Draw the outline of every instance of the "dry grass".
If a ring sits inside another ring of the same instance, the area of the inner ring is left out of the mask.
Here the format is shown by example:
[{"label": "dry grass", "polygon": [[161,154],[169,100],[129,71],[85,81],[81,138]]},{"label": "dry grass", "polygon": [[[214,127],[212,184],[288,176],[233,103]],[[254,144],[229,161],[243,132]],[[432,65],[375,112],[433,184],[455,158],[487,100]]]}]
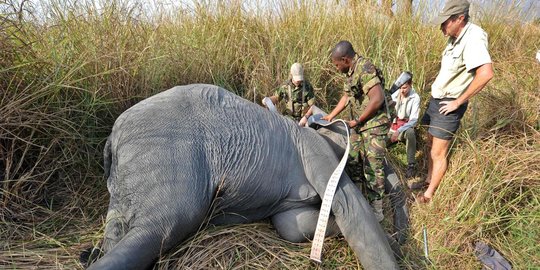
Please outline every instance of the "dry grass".
[{"label": "dry grass", "polygon": [[326,252],[331,252],[332,256],[319,265],[309,260],[310,243],[292,244],[279,238],[269,223],[257,223],[236,226],[206,229],[185,243],[175,252],[162,257],[154,269],[349,269],[358,267],[358,262],[344,242],[336,239],[328,241]]},{"label": "dry grass", "polygon": [[531,137],[491,136],[482,140],[471,141],[465,137],[456,148],[452,156],[452,162],[447,174],[438,191],[438,195],[435,201],[426,207],[416,205],[411,209],[413,234],[418,241],[422,240],[421,229],[424,224],[428,227],[432,258],[439,265],[451,268],[462,268],[467,269],[478,268],[478,263],[472,251],[474,241],[482,240],[490,244],[503,254],[519,269],[530,269],[540,264],[540,249],[536,243],[540,234],[538,226],[532,225],[540,219],[540,180],[539,176],[540,168],[538,161],[540,157],[540,133],[536,130]]},{"label": "dry grass", "polygon": [[[40,14],[36,2],[11,1],[0,3],[0,233],[0,268],[79,268],[78,255],[83,248],[98,243],[108,200],[101,167],[103,143],[115,118],[124,110],[143,98],[176,85],[199,82],[221,85],[250,100],[258,100],[269,93],[286,78],[290,64],[297,61],[305,64],[307,76],[316,87],[321,107],[328,109],[336,103],[342,81],[328,60],[329,49],[340,39],[349,39],[359,52],[369,57],[383,69],[389,81],[406,68],[415,74],[415,87],[426,102],[430,84],[436,75],[445,40],[436,28],[423,23],[420,17],[387,17],[362,4],[353,7],[342,4],[329,7],[320,2],[269,1],[276,7],[249,10],[238,1],[225,1],[211,6],[198,1],[191,7],[158,10],[150,17],[138,2],[106,1],[99,10],[93,1],[68,1],[50,1]],[[449,170],[434,203],[426,207],[412,206],[412,236],[405,246],[404,268],[470,269],[480,267],[470,250],[472,241],[481,239],[496,247],[519,270],[540,265],[539,232],[537,224],[539,219],[540,169],[537,163],[540,151],[540,97],[540,64],[533,59],[539,49],[540,25],[531,23],[523,24],[508,20],[510,11],[486,11],[489,16],[474,19],[488,32],[496,77],[472,102],[454,149]],[[317,267],[308,260],[309,244],[295,245],[279,239],[268,223],[203,230],[171,254],[164,254],[156,268],[227,269],[278,268],[301,269]],[[323,269],[358,268],[358,262],[342,239],[330,239],[325,246]],[[422,261],[421,227],[428,228],[433,266]]]}]

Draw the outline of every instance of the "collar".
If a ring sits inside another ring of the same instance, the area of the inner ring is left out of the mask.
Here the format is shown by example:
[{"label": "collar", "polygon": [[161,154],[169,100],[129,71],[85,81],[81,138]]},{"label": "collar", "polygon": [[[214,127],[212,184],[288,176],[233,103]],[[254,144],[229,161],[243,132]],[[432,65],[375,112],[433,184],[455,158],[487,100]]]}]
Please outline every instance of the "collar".
[{"label": "collar", "polygon": [[353,63],[349,71],[346,75],[349,77],[351,77],[354,73],[358,64],[362,58],[360,55],[356,54],[355,55],[353,59]]},{"label": "collar", "polygon": [[467,23],[461,31],[459,36],[456,39],[450,38],[450,42],[453,46],[454,45],[460,41],[464,35],[468,30],[470,28],[471,22],[467,22]]},{"label": "collar", "polygon": [[305,82],[300,83],[297,87],[292,81],[292,79],[289,79],[288,84],[295,89],[303,87],[304,83]]}]

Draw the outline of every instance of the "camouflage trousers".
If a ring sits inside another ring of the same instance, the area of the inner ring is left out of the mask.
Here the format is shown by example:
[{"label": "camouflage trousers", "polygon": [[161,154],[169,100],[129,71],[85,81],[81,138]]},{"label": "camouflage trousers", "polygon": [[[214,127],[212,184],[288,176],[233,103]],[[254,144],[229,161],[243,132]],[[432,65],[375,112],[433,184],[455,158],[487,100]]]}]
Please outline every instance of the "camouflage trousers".
[{"label": "camouflage trousers", "polygon": [[385,179],[384,170],[384,160],[386,153],[386,145],[388,129],[388,125],[384,125],[363,131],[359,134],[355,134],[351,136],[351,147],[349,159],[346,167],[346,171],[356,185],[366,192],[367,199],[370,201],[382,199],[384,192],[384,183]]}]

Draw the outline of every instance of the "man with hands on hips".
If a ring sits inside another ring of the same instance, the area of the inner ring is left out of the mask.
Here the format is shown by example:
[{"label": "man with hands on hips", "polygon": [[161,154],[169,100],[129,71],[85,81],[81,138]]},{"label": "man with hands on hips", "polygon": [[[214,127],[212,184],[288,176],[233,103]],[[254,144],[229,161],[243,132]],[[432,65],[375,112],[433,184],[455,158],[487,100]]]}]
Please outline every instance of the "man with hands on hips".
[{"label": "man with hands on hips", "polygon": [[428,126],[428,140],[427,144],[430,149],[428,156],[428,173],[423,185],[415,186],[427,186],[427,190],[416,197],[420,203],[426,203],[431,200],[447,169],[448,162],[447,158],[450,145],[455,133],[459,127],[461,119],[466,111],[469,99],[479,92],[493,77],[492,62],[488,50],[488,41],[486,31],[469,21],[469,2],[465,0],[446,0],[443,9],[435,19],[434,23],[440,26],[441,31],[448,40],[446,47],[443,52],[440,71],[432,86],[431,97],[428,107],[422,119],[421,123]]}]

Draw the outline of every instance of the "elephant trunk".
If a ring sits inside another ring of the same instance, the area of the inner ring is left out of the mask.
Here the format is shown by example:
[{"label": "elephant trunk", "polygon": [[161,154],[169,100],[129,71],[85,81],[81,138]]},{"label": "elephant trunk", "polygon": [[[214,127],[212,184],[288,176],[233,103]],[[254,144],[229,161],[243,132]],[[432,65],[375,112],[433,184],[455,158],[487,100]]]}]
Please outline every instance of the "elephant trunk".
[{"label": "elephant trunk", "polygon": [[[346,174],[342,174],[334,196],[331,209],[335,217],[335,220],[348,243],[360,260],[364,269],[399,269],[392,249],[387,240],[385,233],[376,219],[369,204],[358,189]],[[303,136],[305,142],[311,142],[311,144],[300,145],[304,151],[302,157],[305,162],[304,165],[305,173],[309,182],[315,189],[319,196],[323,197],[331,173],[338,164],[338,160],[328,144],[324,144],[324,138],[312,136],[306,132]]]}]

